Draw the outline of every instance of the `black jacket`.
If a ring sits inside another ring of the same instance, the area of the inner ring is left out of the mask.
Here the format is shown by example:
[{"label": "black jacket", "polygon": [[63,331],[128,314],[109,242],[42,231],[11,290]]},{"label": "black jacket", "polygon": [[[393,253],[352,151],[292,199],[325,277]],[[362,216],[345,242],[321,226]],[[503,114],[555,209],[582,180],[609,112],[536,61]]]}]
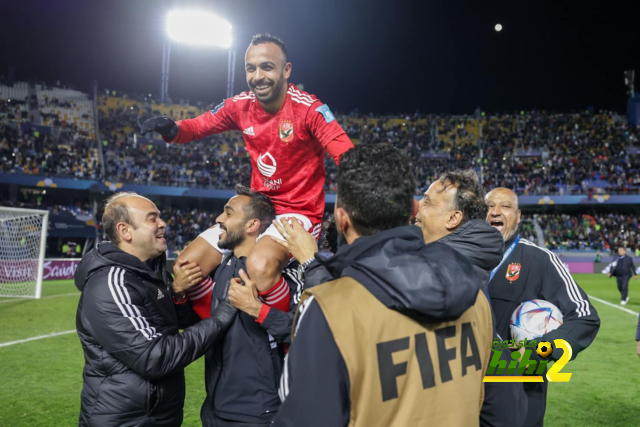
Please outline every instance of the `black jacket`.
[{"label": "black jacket", "polygon": [[466,258],[473,266],[475,270],[481,278],[484,290],[489,280],[491,270],[497,266],[502,259],[504,250],[504,244],[502,236],[498,230],[490,226],[485,220],[471,220],[459,227],[448,235],[438,240],[438,242],[443,243],[454,249]]},{"label": "black jacket", "polygon": [[[600,326],[600,320],[595,308],[591,305],[585,292],[579,287],[561,261],[555,254],[522,238],[502,265],[489,285],[492,306],[495,314],[498,334],[505,339],[511,339],[509,322],[512,314],[521,303],[533,299],[545,300],[557,306],[563,314],[563,324],[557,329],[546,334],[539,339],[553,343],[553,339],[564,339],[572,346],[573,359],[583,350],[588,347],[595,338]],[[562,354],[562,350],[555,351],[555,344],[554,351],[549,358],[557,361]],[[505,248],[512,244],[519,235],[517,232],[509,241],[505,243]],[[541,360],[533,353],[531,359]]]},{"label": "black jacket", "polygon": [[[563,323],[559,328],[544,335],[537,340],[550,342],[554,350],[549,359],[558,360],[564,351],[555,349],[554,339],[564,339],[571,345],[574,358],[594,340],[600,326],[600,320],[595,309],[590,303],[587,296],[574,280],[559,258],[553,253],[522,238],[498,270],[488,286],[495,315],[498,334],[506,339],[510,339],[510,318],[517,307],[523,302],[535,299],[545,300],[557,306],[563,314]],[[546,405],[547,382],[539,383],[522,383],[528,398],[527,418],[524,426],[543,426]],[[518,232],[505,243],[506,249],[520,237]],[[534,351],[529,358],[538,364],[542,360]]]},{"label": "black jacket", "polygon": [[621,277],[626,277],[628,278],[636,275],[636,269],[632,257],[626,255],[623,257],[618,259],[615,267],[612,272],[612,276]]},{"label": "black jacket", "polygon": [[[205,379],[207,395],[201,411],[201,419],[204,426],[214,426],[213,413],[222,418],[237,421],[251,423],[267,423],[273,420],[281,404],[278,394],[278,385],[282,370],[284,357],[283,346],[279,343],[289,343],[293,319],[302,290],[302,283],[297,278],[296,264],[282,272],[291,290],[290,312],[286,313],[273,308],[269,312],[262,325],[246,313],[239,312],[222,342],[205,355]],[[223,286],[217,286],[239,276],[239,269],[246,271],[246,257],[238,258],[231,253],[224,257],[214,276],[213,298],[222,299]]]},{"label": "black jacket", "polygon": [[[503,256],[504,248],[503,238],[499,231],[483,220],[471,220],[461,226],[450,234],[438,240],[459,252],[472,264],[482,279],[485,290],[490,277],[491,271],[500,264]],[[522,426],[526,418],[527,408],[527,398],[521,383],[499,383],[487,382],[485,386],[485,395],[480,417],[480,426],[495,427],[504,426],[515,427]],[[507,365],[511,361],[510,352],[502,351],[501,360],[505,360]],[[495,318],[494,314],[493,337],[503,341],[496,331]]]},{"label": "black jacket", "polygon": [[[385,231],[372,236],[360,237],[353,244],[342,246],[335,256],[325,261],[318,260],[333,278],[348,276],[357,281],[389,308],[422,322],[437,322],[456,319],[473,305],[481,288],[481,279],[467,260],[457,252],[442,243],[424,244],[421,230],[413,225]],[[295,325],[295,338],[288,355],[280,387],[281,398],[285,399],[273,426],[338,427],[348,425],[350,414],[350,388],[347,368],[321,310],[313,298],[299,309],[299,316],[305,320]]]},{"label": "black jacket", "polygon": [[179,328],[195,319],[189,304],[174,305],[171,290],[171,279],[166,271],[164,255],[144,263],[108,242],[102,242],[84,257],[75,273],[75,284],[82,293],[77,310],[76,327],[84,352],[85,361],[79,425],[84,426],[136,426],[141,425],[178,426],[182,423],[185,388],[183,368],[201,356],[212,346],[220,332],[218,325],[210,318],[178,334]]}]

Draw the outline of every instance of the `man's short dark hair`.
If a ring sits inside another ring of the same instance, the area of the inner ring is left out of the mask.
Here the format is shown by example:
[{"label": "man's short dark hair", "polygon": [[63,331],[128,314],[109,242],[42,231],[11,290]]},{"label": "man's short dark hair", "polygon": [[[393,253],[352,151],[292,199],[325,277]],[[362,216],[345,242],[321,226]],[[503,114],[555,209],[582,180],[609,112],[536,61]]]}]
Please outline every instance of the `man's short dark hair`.
[{"label": "man's short dark hair", "polygon": [[263,33],[252,36],[251,45],[258,45],[264,43],[269,43],[267,42],[273,43],[280,47],[285,57],[285,63],[289,61],[288,56],[288,52],[285,44],[280,38],[273,35],[269,33]]},{"label": "man's short dark hair", "polygon": [[269,197],[261,193],[243,185],[237,184],[235,188],[236,194],[249,197],[251,200],[243,206],[244,217],[245,221],[256,219],[260,220],[260,234],[264,233],[266,230],[272,223],[276,216],[274,204]]},{"label": "man's short dark hair", "polygon": [[138,196],[138,194],[134,192],[120,192],[113,195],[106,200],[104,213],[102,218],[103,230],[106,237],[112,244],[117,245],[121,242],[117,231],[117,224],[123,222],[132,226],[134,230],[137,228],[129,211],[128,206],[121,200],[127,197],[134,196]]},{"label": "man's short dark hair", "polygon": [[449,171],[442,174],[439,179],[444,185],[445,189],[450,186],[455,186],[457,189],[454,201],[454,209],[462,211],[463,216],[461,225],[470,220],[478,219],[485,220],[488,212],[488,206],[485,200],[485,189],[480,183],[476,172],[471,169],[466,170],[459,170]]},{"label": "man's short dark hair", "polygon": [[335,219],[332,215],[323,225],[323,236],[322,247],[328,249],[332,253],[336,253],[338,246],[338,234],[335,221]]},{"label": "man's short dark hair", "polygon": [[338,171],[337,205],[348,213],[355,231],[362,236],[371,235],[389,229],[409,224],[409,219],[412,213],[415,184],[410,159],[398,149],[388,144],[373,144],[375,145],[357,146],[342,155]]}]

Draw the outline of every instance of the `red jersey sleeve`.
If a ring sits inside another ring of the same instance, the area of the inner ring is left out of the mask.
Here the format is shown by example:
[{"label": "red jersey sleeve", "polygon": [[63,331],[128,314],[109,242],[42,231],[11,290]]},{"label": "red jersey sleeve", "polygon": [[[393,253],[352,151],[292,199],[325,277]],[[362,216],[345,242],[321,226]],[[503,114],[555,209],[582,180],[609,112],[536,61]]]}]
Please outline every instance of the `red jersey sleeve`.
[{"label": "red jersey sleeve", "polygon": [[345,132],[337,121],[335,117],[327,105],[317,101],[308,110],[306,121],[309,132],[316,138],[332,157],[338,165],[342,154],[352,148],[353,144]]},{"label": "red jersey sleeve", "polygon": [[187,290],[187,294],[193,309],[201,319],[211,318],[211,311],[213,291],[214,281],[209,277],[207,277],[191,289]]},{"label": "red jersey sleeve", "polygon": [[216,134],[231,130],[239,130],[234,119],[234,113],[235,103],[231,97],[214,108],[214,109],[195,118],[179,121],[177,123],[179,130],[178,134],[174,139],[169,141],[165,139],[166,142],[172,142],[182,144],[197,140],[213,134]]}]

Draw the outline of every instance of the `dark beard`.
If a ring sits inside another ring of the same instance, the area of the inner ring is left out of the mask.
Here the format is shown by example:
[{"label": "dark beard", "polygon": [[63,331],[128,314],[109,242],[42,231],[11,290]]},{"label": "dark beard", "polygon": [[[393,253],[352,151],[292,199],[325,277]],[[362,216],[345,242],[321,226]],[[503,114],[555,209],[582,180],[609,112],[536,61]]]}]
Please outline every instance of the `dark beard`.
[{"label": "dark beard", "polygon": [[232,250],[236,247],[241,243],[242,243],[244,239],[244,235],[241,231],[233,230],[224,230],[226,233],[226,237],[223,241],[219,241],[217,246],[221,249]]},{"label": "dark beard", "polygon": [[[257,94],[256,97],[259,101],[264,103],[268,103],[272,101],[277,98],[285,83],[284,73],[283,69],[280,75],[280,79],[276,82],[273,82],[273,90],[272,95],[265,99],[261,99]],[[250,89],[253,90],[252,86]],[[255,96],[255,91],[254,94]]]}]

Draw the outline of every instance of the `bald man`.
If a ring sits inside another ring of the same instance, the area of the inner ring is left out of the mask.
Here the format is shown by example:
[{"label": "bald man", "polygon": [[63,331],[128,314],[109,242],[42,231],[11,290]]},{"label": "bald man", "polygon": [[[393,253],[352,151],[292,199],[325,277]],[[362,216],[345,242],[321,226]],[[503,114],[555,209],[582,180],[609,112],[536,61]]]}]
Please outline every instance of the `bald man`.
[{"label": "bald man", "polygon": [[[165,237],[166,225],[154,203],[134,193],[118,193],[107,200],[103,220],[104,232],[109,240],[98,245],[83,258],[75,273],[75,284],[82,293],[77,310],[76,323],[85,358],[79,426],[161,425],[166,426],[181,426],[185,393],[184,367],[203,355],[224,333],[235,317],[237,311],[226,299],[220,300],[211,318],[203,320],[191,327],[199,319],[192,310],[186,297],[172,292],[172,279],[166,270],[164,254],[167,248]],[[200,281],[201,277],[195,264],[184,264],[176,273],[175,285],[178,290]],[[178,329],[187,327],[180,335]]]},{"label": "bald man", "polygon": [[[540,337],[537,341],[547,341],[553,344],[553,339],[564,339],[572,346],[572,360],[580,352],[588,347],[594,339],[600,327],[600,320],[595,309],[582,289],[578,286],[561,261],[555,254],[520,237],[519,226],[521,219],[517,195],[507,188],[496,188],[487,194],[486,199],[488,206],[487,222],[500,231],[505,241],[505,250],[502,262],[492,273],[488,287],[495,316],[497,333],[505,340],[510,339],[509,322],[512,314],[521,303],[533,299],[547,300],[557,306],[563,313],[563,323],[559,328]],[[522,383],[528,398],[528,410],[524,426],[542,426],[546,407],[547,382],[542,383]],[[554,350],[549,359],[558,360],[564,351],[553,346]],[[531,360],[541,361],[534,352]]]}]

